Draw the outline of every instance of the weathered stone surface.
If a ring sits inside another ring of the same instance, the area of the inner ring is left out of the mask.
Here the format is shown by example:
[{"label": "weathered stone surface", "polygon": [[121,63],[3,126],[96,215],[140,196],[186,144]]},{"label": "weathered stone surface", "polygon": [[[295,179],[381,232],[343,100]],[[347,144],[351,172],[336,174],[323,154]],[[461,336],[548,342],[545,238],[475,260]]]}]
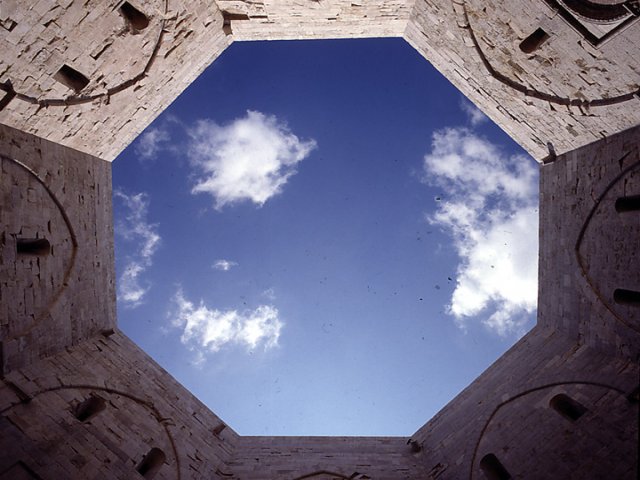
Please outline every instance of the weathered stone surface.
[{"label": "weathered stone surface", "polygon": [[619,289],[640,292],[640,210],[616,211],[616,201],[640,195],[640,126],[558,157],[557,161],[541,166],[540,209],[541,246],[539,260],[539,323],[564,332],[576,340],[619,356],[637,361],[640,356],[640,313],[637,305],[616,301],[613,294]]},{"label": "weathered stone surface", "polygon": [[[111,204],[111,165],[107,162],[5,126],[0,125],[0,223],[0,316],[1,374],[83,341],[101,331],[114,328],[116,322],[112,211]],[[19,253],[18,242],[33,239],[46,240],[50,245],[42,251]]]},{"label": "weathered stone surface", "polygon": [[[475,0],[417,0],[403,38],[412,45],[460,90],[539,161],[548,154],[547,144],[551,143],[559,155],[640,123],[640,58],[637,53],[640,46],[640,24],[632,14],[631,23],[600,45],[594,46],[544,0],[495,1]],[[550,37],[531,53],[522,52],[520,44],[539,27]],[[586,25],[595,25],[583,20]]]},{"label": "weathered stone surface", "polygon": [[[166,455],[154,479],[204,479],[217,478],[228,471],[226,465],[238,435],[229,427],[215,433],[214,428],[224,424],[120,332],[107,337],[99,336],[67,351],[51,356],[36,364],[7,374],[0,388],[0,443],[0,472],[20,460],[41,478],[82,479],[88,478],[129,479],[138,477],[136,470],[152,448],[160,449]],[[77,418],[77,405],[92,396],[105,400],[104,408],[85,421]],[[19,388],[30,400],[27,404],[15,393]]]},{"label": "weathered stone surface", "polygon": [[[181,2],[161,0],[127,2],[147,17],[148,25],[143,29],[136,29],[123,13],[121,0],[98,1],[20,2],[10,0],[2,4],[0,20],[16,24],[10,31],[0,28],[0,83],[15,95],[0,111],[0,122],[109,161],[113,159],[216,58],[231,43],[231,37],[223,33],[223,16],[214,3],[204,0]],[[73,90],[59,73],[65,65],[89,80],[85,87]]]},{"label": "weathered stone surface", "polygon": [[[0,479],[30,478],[109,479],[113,478],[230,479],[469,479],[511,478],[637,479],[640,354],[640,142],[638,87],[640,24],[630,2],[610,23],[593,22],[552,0],[505,2],[470,0],[385,0],[380,2],[195,0],[186,1],[22,2],[7,0],[0,7],[0,96],[0,297]],[[110,167],[108,162],[164,108],[233,40],[381,36],[403,36],[516,140],[541,160],[538,325],[410,438],[240,437],[116,329]],[[615,10],[623,2],[599,2]],[[559,155],[546,156],[549,142]]]}]

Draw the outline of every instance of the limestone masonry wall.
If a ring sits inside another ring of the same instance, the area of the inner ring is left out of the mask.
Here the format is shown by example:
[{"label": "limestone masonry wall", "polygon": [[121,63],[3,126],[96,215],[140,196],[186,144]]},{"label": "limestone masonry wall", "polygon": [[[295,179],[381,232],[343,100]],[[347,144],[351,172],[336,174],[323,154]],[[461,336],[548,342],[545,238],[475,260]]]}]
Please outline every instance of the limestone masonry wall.
[{"label": "limestone masonry wall", "polygon": [[[30,478],[72,479],[121,479],[144,478],[136,472],[153,449],[161,450],[163,456],[156,467],[155,479],[196,479],[229,478],[227,463],[238,435],[196,399],[120,332],[107,336],[99,336],[78,346],[52,356],[36,365],[11,372],[0,384],[0,479],[23,478],[1,473],[13,469],[23,469],[34,473]],[[98,407],[82,416],[82,403],[93,398]]]},{"label": "limestone masonry wall", "polygon": [[538,313],[539,323],[565,332],[581,342],[636,361],[640,356],[640,318],[637,302],[620,295],[620,290],[640,293],[640,203],[627,210],[620,207],[626,199],[633,199],[640,195],[640,126],[595,143],[569,153],[548,164],[541,167],[540,210],[541,243],[539,261],[539,298]]},{"label": "limestone masonry wall", "polygon": [[[640,8],[636,2],[623,0],[515,0],[382,0],[378,1],[298,0],[147,0],[3,1],[0,5],[0,396],[0,479],[217,479],[249,480],[542,479],[637,479],[640,403]],[[240,437],[116,328],[110,163],[190,82],[234,40],[402,36],[541,163],[538,325],[411,437]]]},{"label": "limestone masonry wall", "polygon": [[[628,24],[615,30],[605,41],[594,45],[586,38],[592,38],[571,24],[561,13],[569,11],[556,2],[548,0],[499,1],[495,0],[417,0],[404,35],[405,39],[490,117],[536,158],[542,160],[548,153],[547,143],[551,143],[558,155],[640,123],[640,58],[637,54],[640,44],[640,26],[637,15],[627,15]],[[533,50],[526,52],[521,49],[522,43],[540,28],[543,35]],[[578,22],[583,29],[603,26],[570,12],[568,19],[580,18]]]},{"label": "limestone masonry wall", "polygon": [[640,121],[640,60],[636,54],[640,45],[640,10],[632,8],[609,25],[579,14],[555,0],[520,0],[516,2],[469,0],[387,0],[376,2],[310,1],[176,0],[43,1],[29,3],[6,0],[0,9],[0,77],[0,122],[111,161],[234,40],[260,40],[402,36],[537,159],[547,156],[549,142],[560,154],[635,125]]},{"label": "limestone masonry wall", "polygon": [[[482,474],[481,463],[488,455],[494,455],[513,478],[547,478],[552,472],[560,478],[616,478],[633,480],[637,471],[638,405],[627,398],[637,388],[639,371],[637,363],[607,355],[584,345],[579,345],[561,334],[536,327],[515,345],[415,434],[411,438],[422,445],[424,462],[434,473],[432,478],[444,479],[475,478],[494,478]],[[586,413],[576,420],[570,420],[550,406],[551,399],[560,394],[566,395],[586,408]]]},{"label": "limestone masonry wall", "polygon": [[229,45],[231,38],[223,32],[223,17],[215,3],[204,0],[177,1],[173,0],[131,1],[114,0],[60,1],[41,0],[32,2],[5,0],[0,9],[0,85],[0,122],[107,160],[112,160]]},{"label": "limestone masonry wall", "polygon": [[234,39],[242,41],[249,40],[317,39],[372,37],[401,37],[412,10],[413,0],[344,1],[336,0],[309,1],[299,0],[217,0],[218,7],[224,12]]},{"label": "limestone masonry wall", "polygon": [[427,473],[424,469],[419,454],[411,449],[406,438],[396,437],[240,437],[237,446],[236,453],[230,465],[236,479],[250,479],[280,478],[289,480],[311,478],[315,480],[344,479],[392,479],[409,478],[422,479],[427,478]]},{"label": "limestone masonry wall", "polygon": [[25,365],[82,341],[102,330],[114,328],[116,322],[110,164],[104,161],[0,124],[0,220],[2,227],[0,234],[0,374]]}]

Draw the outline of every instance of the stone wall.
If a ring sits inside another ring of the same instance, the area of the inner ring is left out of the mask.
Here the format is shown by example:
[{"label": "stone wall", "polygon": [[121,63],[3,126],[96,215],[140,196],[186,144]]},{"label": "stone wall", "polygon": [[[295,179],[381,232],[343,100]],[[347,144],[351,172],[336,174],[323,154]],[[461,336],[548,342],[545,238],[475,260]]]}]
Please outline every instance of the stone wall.
[{"label": "stone wall", "polygon": [[[442,472],[430,478],[447,479],[470,478],[495,478],[482,472],[481,463],[489,455],[494,455],[513,478],[545,478],[557,474],[559,478],[607,478],[634,479],[637,471],[638,404],[626,398],[637,388],[639,371],[637,363],[613,357],[575,342],[559,333],[536,327],[411,437],[423,446],[426,467],[440,465]],[[561,394],[566,395],[586,408],[586,412],[578,419],[572,421],[551,406],[551,399]]]},{"label": "stone wall", "polygon": [[225,14],[229,30],[235,40],[273,40],[384,37],[400,37],[404,31],[411,12],[413,0],[379,0],[375,2],[327,0],[310,1],[298,0],[261,0],[257,1],[239,0],[218,0],[218,6]]},{"label": "stone wall", "polygon": [[[601,23],[591,21],[574,13],[560,14],[569,11],[552,0],[522,0],[509,2],[492,0],[417,0],[404,38],[515,140],[539,160],[547,156],[550,142],[558,155],[636,125],[640,122],[640,58],[636,53],[640,45],[640,24],[636,15],[629,15],[618,23],[630,22],[617,28],[604,41],[600,41],[579,30],[569,21],[578,17],[581,28],[604,28]],[[536,48],[529,52],[522,51],[522,43],[539,29],[544,35]]]},{"label": "stone wall", "polygon": [[[539,323],[562,331],[579,341],[619,356],[635,360],[640,359],[640,225],[640,203],[633,204],[633,199],[640,195],[640,126],[564,155],[541,167],[540,209],[541,246],[539,260],[539,300],[538,311]],[[632,203],[624,208],[625,200]],[[621,291],[631,292],[624,296]],[[637,296],[634,302],[633,291]]]},{"label": "stone wall", "polygon": [[11,126],[107,160],[112,160],[230,44],[232,38],[223,32],[223,18],[215,3],[205,0],[177,1],[161,0],[143,1],[101,0],[52,2],[48,0],[29,2],[6,0],[0,8],[0,85],[0,119],[0,123]]},{"label": "stone wall", "polygon": [[[43,0],[30,4],[8,0],[0,8],[0,48],[5,53],[0,59],[0,122],[111,161],[234,40],[262,40],[402,36],[455,85],[536,158],[546,157],[549,142],[560,154],[637,124],[640,119],[640,61],[635,53],[640,46],[638,14],[628,13],[611,24],[591,20],[561,6],[556,0],[522,0],[515,2],[468,0],[387,0],[379,2],[295,1],[191,0],[187,2],[130,0],[50,2]],[[523,42],[535,43],[535,34],[542,35],[532,49],[522,47]]]},{"label": "stone wall", "polygon": [[111,194],[111,171],[109,163],[0,124],[0,192],[2,196],[0,207],[0,374],[25,365],[89,338],[100,331],[114,328],[116,322]]},{"label": "stone wall", "polygon": [[[164,479],[198,479],[229,478],[227,463],[238,435],[196,399],[125,336],[117,332],[110,336],[101,336],[47,358],[36,365],[11,372],[0,383],[0,479],[33,478],[66,479],[122,479],[143,478],[136,473],[147,462],[154,473],[144,478]],[[18,476],[23,471],[33,472],[32,476]]]},{"label": "stone wall", "polygon": [[397,437],[240,437],[237,446],[236,453],[230,465],[235,479],[258,480],[268,478],[287,480],[294,480],[310,478],[315,480],[344,479],[399,479],[408,478],[423,479],[427,477],[418,452],[414,451],[405,438]]},{"label": "stone wall", "polygon": [[[585,11],[576,11],[555,0],[484,1],[476,0],[385,0],[381,2],[194,0],[20,2],[7,0],[0,7],[0,191],[0,480],[23,478],[205,478],[302,480],[354,479],[567,478],[637,479],[638,472],[640,317],[640,228],[639,25],[633,3],[603,1],[597,22]],[[410,438],[240,437],[116,329],[110,167],[110,161],[233,40],[378,36],[402,36],[537,158],[541,159],[539,324]]]}]

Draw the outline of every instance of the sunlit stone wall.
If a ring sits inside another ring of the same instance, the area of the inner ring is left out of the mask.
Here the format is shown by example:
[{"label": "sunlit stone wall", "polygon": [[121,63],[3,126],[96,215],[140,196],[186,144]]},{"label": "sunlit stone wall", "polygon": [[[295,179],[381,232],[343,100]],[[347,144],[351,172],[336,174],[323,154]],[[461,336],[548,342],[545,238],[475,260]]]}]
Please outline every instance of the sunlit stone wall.
[{"label": "sunlit stone wall", "polygon": [[230,44],[232,38],[223,32],[223,18],[215,3],[204,0],[179,1],[157,0],[142,1],[102,0],[52,2],[47,0],[25,2],[7,0],[0,8],[0,82],[0,117],[0,123],[11,126],[107,160],[112,160]]},{"label": "sunlit stone wall", "polygon": [[413,0],[379,0],[374,2],[368,1],[312,0],[308,1],[290,0],[260,0],[256,1],[240,0],[218,0],[218,7],[225,12],[229,31],[233,33],[234,40],[274,40],[379,37],[400,37],[403,33],[411,12]]},{"label": "sunlit stone wall", "polygon": [[569,10],[552,0],[521,0],[517,1],[475,0],[417,0],[404,38],[513,138],[539,161],[549,153],[547,143],[551,143],[558,155],[636,125],[640,122],[640,57],[637,53],[640,47],[640,18],[633,14],[624,15],[616,22],[605,25]]}]

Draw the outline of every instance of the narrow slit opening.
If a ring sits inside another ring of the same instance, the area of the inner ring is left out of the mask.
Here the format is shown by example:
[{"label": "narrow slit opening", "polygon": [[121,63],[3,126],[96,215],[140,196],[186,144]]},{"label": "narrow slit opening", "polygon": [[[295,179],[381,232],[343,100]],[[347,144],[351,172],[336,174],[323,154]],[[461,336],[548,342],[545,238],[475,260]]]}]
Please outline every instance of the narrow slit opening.
[{"label": "narrow slit opening", "polygon": [[628,212],[635,211],[640,211],[640,195],[630,196],[622,197],[618,198],[615,203],[615,208],[618,213]]},{"label": "narrow slit opening", "polygon": [[54,76],[55,80],[78,93],[86,87],[90,80],[80,72],[65,64],[58,71]]},{"label": "narrow slit opening", "polygon": [[51,253],[51,248],[50,243],[47,239],[43,238],[16,238],[16,246],[18,255],[30,255],[43,256],[47,255]]},{"label": "narrow slit opening", "polygon": [[137,472],[145,478],[148,479],[152,479],[158,472],[164,463],[166,458],[166,456],[163,451],[158,448],[154,447],[146,454],[141,462],[137,468]]},{"label": "narrow slit opening", "polygon": [[542,28],[538,28],[531,34],[520,43],[520,48],[522,52],[527,53],[532,53],[541,47],[543,43],[549,39],[549,34],[546,33]]},{"label": "narrow slit opening", "polygon": [[550,399],[549,406],[566,418],[572,421],[576,421],[587,412],[587,408],[572,398],[564,394],[559,394]]},{"label": "narrow slit opening", "polygon": [[125,2],[120,6],[119,11],[124,18],[127,23],[135,30],[143,30],[147,28],[149,24],[149,20],[147,16],[128,2]]},{"label": "narrow slit opening", "polygon": [[490,453],[486,455],[481,459],[480,463],[480,467],[487,479],[492,480],[509,480],[512,478],[510,474],[498,459],[495,455]]},{"label": "narrow slit opening", "polygon": [[102,398],[98,396],[92,395],[86,399],[82,402],[76,406],[74,414],[78,420],[84,423],[88,421],[104,410],[105,410],[106,406],[106,401]]},{"label": "narrow slit opening", "polygon": [[614,301],[619,304],[625,305],[636,306],[636,307],[640,306],[640,292],[632,290],[622,289],[616,289],[614,292]]}]

